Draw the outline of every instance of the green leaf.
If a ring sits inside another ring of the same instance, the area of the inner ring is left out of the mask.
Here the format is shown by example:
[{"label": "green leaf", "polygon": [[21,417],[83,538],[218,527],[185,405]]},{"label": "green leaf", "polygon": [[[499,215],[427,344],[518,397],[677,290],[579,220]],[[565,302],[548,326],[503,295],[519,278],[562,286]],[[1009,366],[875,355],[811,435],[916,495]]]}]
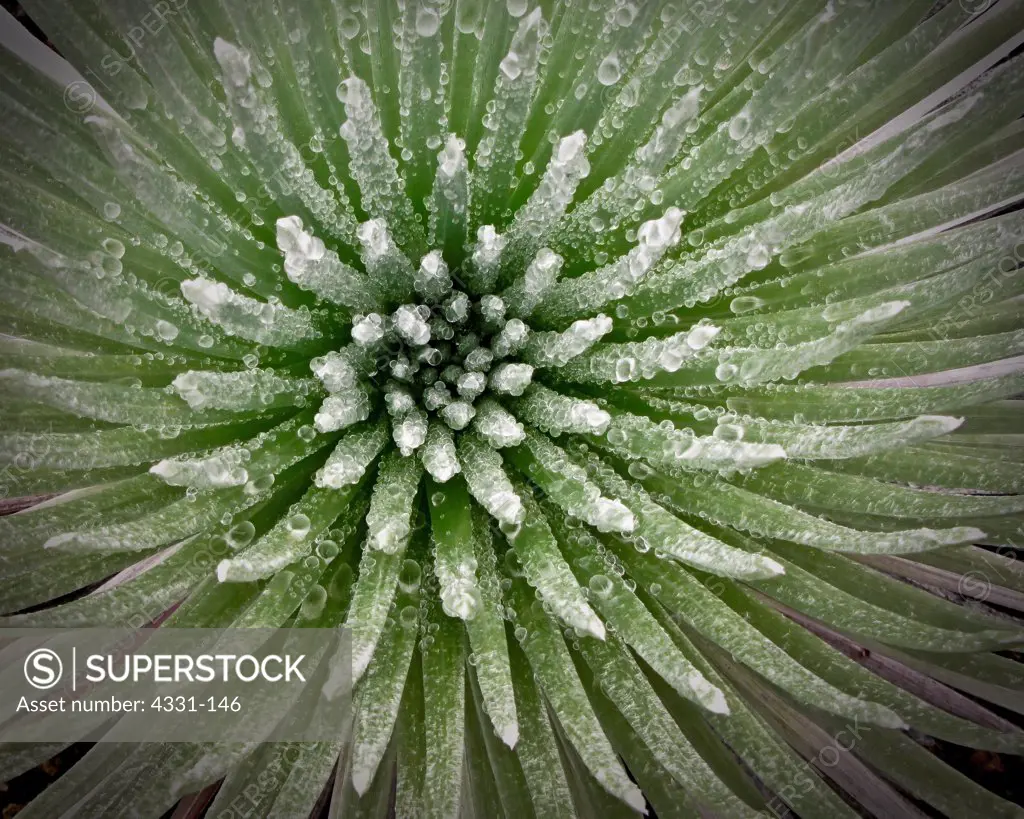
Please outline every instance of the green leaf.
[{"label": "green leaf", "polygon": [[428,623],[428,635],[421,646],[424,700],[424,725],[426,745],[424,788],[424,809],[427,816],[444,817],[455,815],[460,799],[465,748],[464,737],[464,723],[466,710],[464,636],[460,622],[447,616],[439,616]]},{"label": "green leaf", "polygon": [[514,581],[512,592],[516,611],[527,634],[522,645],[540,686],[558,721],[589,772],[607,792],[637,812],[644,812],[644,801],[640,792],[629,780],[590,705],[561,635],[552,621],[542,610],[538,613],[539,603],[532,601],[523,581]]},{"label": "green leaf", "polygon": [[649,554],[641,555],[614,544],[608,544],[623,563],[638,585],[642,585],[658,599],[708,639],[727,650],[738,660],[801,700],[837,714],[891,727],[900,727],[903,721],[884,706],[845,695],[798,663],[782,648],[763,635],[728,604],[740,594],[732,581],[725,578],[708,578],[702,582],[683,569],[661,561]]},{"label": "green leaf", "polygon": [[399,607],[399,616],[390,619],[375,649],[373,659],[359,689],[358,698],[358,714],[354,731],[350,765],[352,783],[357,794],[362,797],[366,794],[391,742],[414,649],[417,641],[418,615],[414,600],[405,595],[399,595],[395,605]]}]

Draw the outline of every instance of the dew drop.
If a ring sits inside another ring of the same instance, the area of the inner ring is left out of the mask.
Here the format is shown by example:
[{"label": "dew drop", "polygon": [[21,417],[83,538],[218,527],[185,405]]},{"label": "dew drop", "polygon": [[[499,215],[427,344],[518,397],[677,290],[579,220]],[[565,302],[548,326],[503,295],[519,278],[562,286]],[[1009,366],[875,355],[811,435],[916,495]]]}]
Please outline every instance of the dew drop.
[{"label": "dew drop", "polygon": [[406,628],[411,628],[416,625],[418,618],[418,610],[416,606],[408,605],[401,610],[399,617],[399,621],[402,626]]},{"label": "dew drop", "polygon": [[731,120],[729,125],[728,132],[731,139],[738,141],[742,139],[749,132],[750,126],[750,116],[745,112],[742,111]]},{"label": "dew drop", "polygon": [[418,11],[415,23],[417,34],[422,37],[430,37],[436,33],[440,25],[440,20],[435,10],[423,8]]},{"label": "dew drop", "polygon": [[601,599],[606,598],[611,594],[613,586],[612,581],[606,576],[602,574],[598,574],[591,577],[588,585],[591,592]]},{"label": "dew drop", "polygon": [[415,593],[419,589],[422,577],[422,570],[419,563],[414,560],[408,559],[403,562],[399,573],[398,582],[401,590],[407,594]]},{"label": "dew drop", "polygon": [[275,482],[275,478],[273,474],[267,474],[254,479],[248,482],[245,486],[246,493],[251,495],[265,492],[271,488]]},{"label": "dew drop", "polygon": [[253,523],[249,521],[243,521],[230,529],[225,535],[225,539],[229,547],[236,550],[242,548],[250,543],[254,537],[256,529]]},{"label": "dew drop", "polygon": [[755,296],[739,296],[730,301],[730,310],[735,314],[743,314],[760,308],[765,304],[764,300]]},{"label": "dew drop", "polygon": [[288,533],[292,538],[299,539],[305,538],[309,532],[311,525],[309,517],[302,513],[298,513],[289,517],[286,524]]},{"label": "dew drop", "polygon": [[337,542],[328,539],[320,542],[317,546],[317,554],[324,560],[328,562],[332,560],[338,555],[340,548]]},{"label": "dew drop", "polygon": [[171,342],[178,336],[179,332],[178,328],[173,324],[164,320],[159,320],[156,324],[156,329],[159,336],[163,341]]},{"label": "dew drop", "polygon": [[339,27],[340,32],[345,39],[350,40],[357,36],[360,30],[360,25],[359,20],[355,16],[347,15],[341,19]]},{"label": "dew drop", "polygon": [[116,239],[112,238],[107,238],[102,241],[102,246],[105,252],[118,259],[123,257],[126,249],[123,243]]},{"label": "dew drop", "polygon": [[618,82],[621,77],[621,67],[617,52],[613,52],[606,56],[597,69],[597,77],[600,84],[604,86],[611,86]]}]

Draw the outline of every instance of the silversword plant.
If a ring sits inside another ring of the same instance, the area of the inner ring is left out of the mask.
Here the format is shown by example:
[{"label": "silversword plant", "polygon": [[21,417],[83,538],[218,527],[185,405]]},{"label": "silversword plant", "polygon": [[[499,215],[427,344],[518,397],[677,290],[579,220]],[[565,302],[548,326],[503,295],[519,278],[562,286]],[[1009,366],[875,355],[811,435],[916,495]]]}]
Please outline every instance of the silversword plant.
[{"label": "silversword plant", "polygon": [[[1023,712],[1021,666],[1002,653],[1021,645],[1024,571],[999,549],[1021,543],[1021,328],[1024,162],[1021,0],[720,0],[168,0],[26,0],[24,6],[62,58],[5,15],[1,25],[2,480],[10,497],[56,496],[0,520],[0,597],[6,626],[347,627],[352,637],[353,717],[331,741],[301,744],[99,744],[19,816],[158,816],[204,788],[211,816],[305,816],[329,802],[329,816],[718,816],[883,817],[1023,815],[931,753],[935,741],[1018,754],[1024,739],[1005,714]],[[60,745],[0,748],[0,778],[10,778],[58,753]]]}]

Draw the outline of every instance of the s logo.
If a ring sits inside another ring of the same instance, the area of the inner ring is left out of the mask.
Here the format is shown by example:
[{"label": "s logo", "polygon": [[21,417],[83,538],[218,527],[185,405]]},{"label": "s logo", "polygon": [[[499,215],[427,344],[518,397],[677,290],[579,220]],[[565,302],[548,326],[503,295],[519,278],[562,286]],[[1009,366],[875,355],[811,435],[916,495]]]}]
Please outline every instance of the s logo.
[{"label": "s logo", "polygon": [[50,689],[60,681],[63,671],[63,666],[59,656],[52,650],[45,648],[41,648],[33,651],[27,656],[24,665],[24,672],[27,682],[35,688],[41,690]]}]

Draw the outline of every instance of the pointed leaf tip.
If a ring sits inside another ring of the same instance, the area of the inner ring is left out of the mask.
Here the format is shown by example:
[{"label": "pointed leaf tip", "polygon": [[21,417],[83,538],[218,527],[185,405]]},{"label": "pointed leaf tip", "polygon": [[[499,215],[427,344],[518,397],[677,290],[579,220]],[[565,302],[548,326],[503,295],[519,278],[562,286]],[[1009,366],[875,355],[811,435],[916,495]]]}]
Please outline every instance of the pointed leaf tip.
[{"label": "pointed leaf tip", "polygon": [[362,797],[367,791],[371,781],[370,776],[370,772],[366,770],[353,770],[351,777],[353,786],[359,796]]},{"label": "pointed leaf tip", "polygon": [[514,749],[518,741],[520,733],[518,723],[514,723],[507,726],[501,731],[500,736],[503,743],[510,749]]}]

